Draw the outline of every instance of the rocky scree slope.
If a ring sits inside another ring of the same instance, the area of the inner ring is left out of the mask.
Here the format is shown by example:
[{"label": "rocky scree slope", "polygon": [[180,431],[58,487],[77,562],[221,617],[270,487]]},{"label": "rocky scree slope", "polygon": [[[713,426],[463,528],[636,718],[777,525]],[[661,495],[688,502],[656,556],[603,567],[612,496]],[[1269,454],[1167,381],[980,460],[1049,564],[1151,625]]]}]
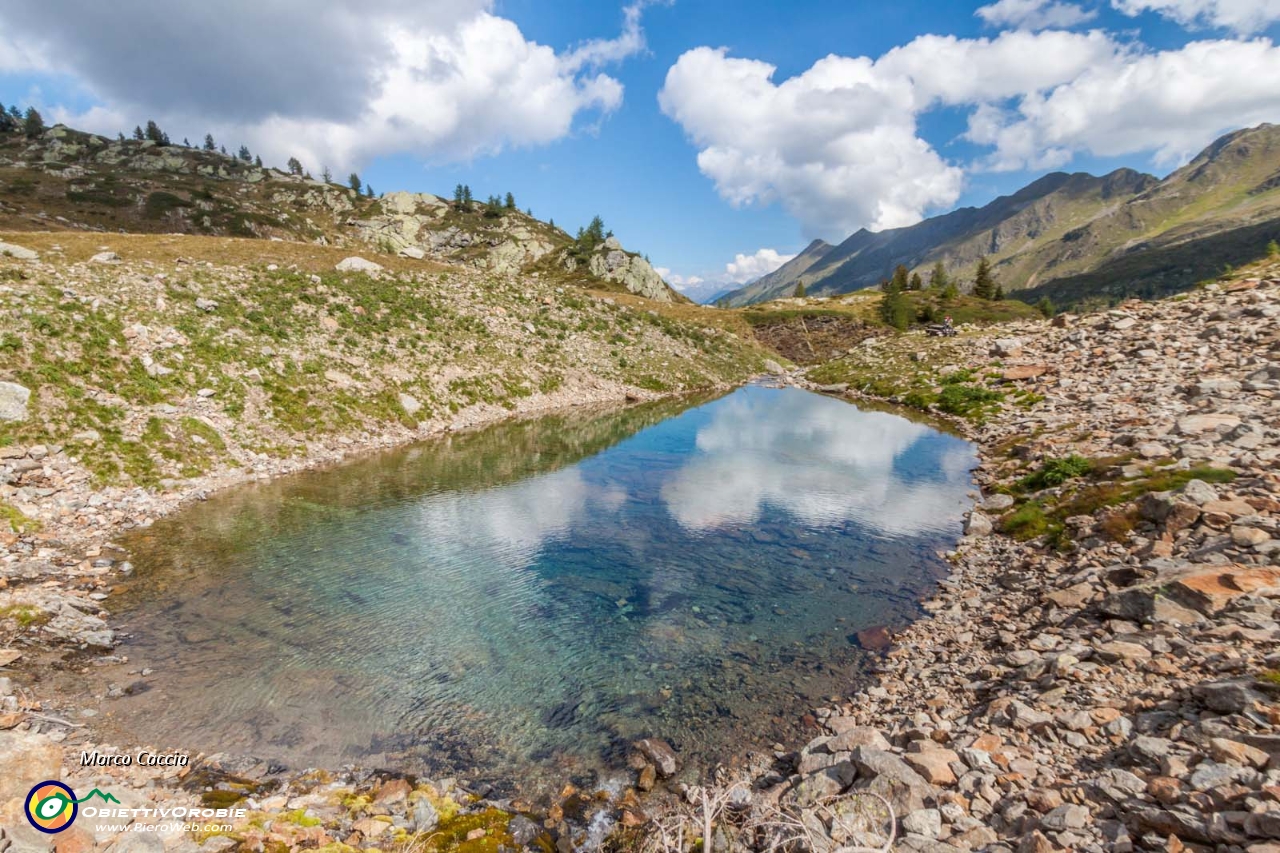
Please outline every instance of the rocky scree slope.
[{"label": "rocky scree slope", "polygon": [[820,802],[873,792],[890,801],[898,818],[897,849],[921,851],[1239,851],[1274,853],[1280,838],[1280,350],[1280,268],[1279,264],[1193,295],[1048,323],[1024,323],[947,342],[910,334],[874,345],[880,367],[844,358],[849,387],[828,386],[831,392],[859,396],[859,388],[898,387],[903,366],[933,373],[939,388],[946,376],[964,371],[976,386],[1027,390],[994,400],[980,422],[960,421],[980,446],[982,497],[952,558],[955,571],[925,608],[930,615],[896,636],[872,687],[814,715],[823,732],[798,752],[758,757],[747,808],[760,813],[782,807],[803,820],[824,850],[867,843],[868,826]]},{"label": "rocky scree slope", "polygon": [[953,278],[970,279],[980,257],[988,256],[1003,287],[1032,302],[1045,295],[1062,305],[1089,299],[1163,295],[1181,290],[1220,273],[1226,264],[1241,265],[1261,257],[1269,240],[1280,238],[1280,127],[1266,124],[1226,135],[1163,180],[1124,168],[1105,176],[1053,173],[981,208],[963,208],[908,227],[873,233],[862,229],[835,247],[817,241],[784,267],[720,300],[725,305],[738,306],[790,295],[801,281],[810,295],[831,295],[879,285],[899,263],[927,278],[935,263],[942,262]]},{"label": "rocky scree slope", "polygon": [[683,301],[638,253],[624,251],[616,239],[584,250],[565,232],[514,208],[489,211],[479,202],[464,210],[434,195],[392,192],[371,199],[347,187],[254,164],[229,155],[176,145],[160,146],[150,141],[117,141],[57,125],[33,140],[18,132],[0,132],[0,230],[84,230],[198,234],[293,240],[453,262],[500,274],[526,272],[556,279],[560,283],[619,289],[659,301]]}]

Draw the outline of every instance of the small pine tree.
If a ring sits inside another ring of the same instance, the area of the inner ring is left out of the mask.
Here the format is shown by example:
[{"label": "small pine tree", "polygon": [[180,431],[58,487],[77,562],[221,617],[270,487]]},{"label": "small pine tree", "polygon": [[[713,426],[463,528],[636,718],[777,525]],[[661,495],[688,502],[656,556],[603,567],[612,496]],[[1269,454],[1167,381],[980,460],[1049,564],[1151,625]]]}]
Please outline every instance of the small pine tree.
[{"label": "small pine tree", "polygon": [[902,291],[894,287],[893,282],[889,281],[882,286],[884,291],[879,308],[881,318],[887,324],[899,330],[906,330],[910,324],[911,312],[910,304]]},{"label": "small pine tree", "polygon": [[471,188],[467,185],[463,184],[462,209],[466,212],[471,212],[473,203],[473,196]]},{"label": "small pine tree", "polygon": [[993,295],[993,301],[1002,301],[1005,299],[1006,295],[1002,285],[997,284]]},{"label": "small pine tree", "polygon": [[183,146],[187,148],[191,148],[191,143],[190,143],[188,138],[184,137],[183,140]]},{"label": "small pine tree", "polygon": [[1272,259],[1280,257],[1280,244],[1275,240],[1271,240],[1267,246],[1267,256]]},{"label": "small pine tree", "polygon": [[219,147],[219,151],[223,156],[227,156],[227,150],[224,144]]},{"label": "small pine tree", "polygon": [[956,299],[959,295],[959,287],[953,282],[948,282],[942,289],[940,298],[944,302]]},{"label": "small pine tree", "polygon": [[930,280],[930,287],[935,290],[943,290],[949,285],[949,279],[944,264],[939,260],[934,266]]},{"label": "small pine tree", "polygon": [[974,281],[973,295],[979,299],[991,300],[995,298],[996,290],[996,284],[992,275],[989,262],[984,255],[979,262]]},{"label": "small pine tree", "polygon": [[1056,314],[1056,307],[1049,297],[1045,296],[1037,303],[1036,307],[1046,319],[1050,319]]},{"label": "small pine tree", "polygon": [[322,166],[322,181],[326,184],[332,183],[332,175],[331,170],[326,166]]},{"label": "small pine tree", "polygon": [[252,162],[252,155],[247,146],[242,144],[239,149],[238,154],[238,158],[243,161],[248,162]]},{"label": "small pine tree", "polygon": [[354,190],[357,194],[361,192],[362,184],[361,179],[357,173],[354,172],[349,175],[348,184],[352,190]]},{"label": "small pine tree", "polygon": [[463,200],[464,190],[463,185],[460,183],[456,185],[454,192],[454,205],[456,209],[461,210],[463,205]]},{"label": "small pine tree", "polygon": [[21,121],[24,117],[23,111],[15,104],[10,106],[9,111],[10,117],[17,121]]},{"label": "small pine tree", "polygon": [[922,278],[918,272],[911,274],[909,289],[913,291],[922,291],[924,288]]},{"label": "small pine tree", "polygon": [[133,133],[133,139],[136,141],[142,141],[146,139],[146,136],[141,126],[135,126]]},{"label": "small pine tree", "polygon": [[511,192],[507,192],[505,199],[505,209],[510,210],[516,210],[516,204],[514,196]]},{"label": "small pine tree", "polygon": [[255,156],[254,163],[257,168],[263,168],[263,162],[260,156]]},{"label": "small pine tree", "polygon": [[600,216],[596,214],[585,229],[579,232],[579,246],[585,251],[591,252],[606,239],[605,228],[603,221]]},{"label": "small pine tree", "polygon": [[549,227],[555,229],[556,227],[554,220],[554,218],[550,218],[548,223]]},{"label": "small pine tree", "polygon": [[118,142],[122,143],[126,141],[126,138],[123,132],[118,132]]},{"label": "small pine tree", "polygon": [[211,152],[215,151],[217,147],[214,139],[211,134],[207,133],[204,139],[203,150]]},{"label": "small pine tree", "polygon": [[299,159],[295,157],[290,157],[287,162],[287,168],[290,174],[293,175],[298,176],[303,174],[303,167]]},{"label": "small pine tree", "polygon": [[497,195],[488,197],[486,202],[484,212],[484,216],[488,218],[497,218],[501,216],[503,210],[502,205],[502,201]]},{"label": "small pine tree", "polygon": [[167,136],[154,120],[149,120],[146,126],[145,135],[147,139],[153,142],[157,145],[167,145],[169,141]]},{"label": "small pine tree", "polygon": [[910,287],[909,274],[907,268],[903,265],[898,265],[895,269],[893,276],[888,287],[893,291],[899,293],[907,291]]},{"label": "small pine tree", "polygon": [[33,107],[28,107],[23,118],[23,128],[24,132],[28,138],[33,138],[40,135],[44,130],[44,121],[40,113]]},{"label": "small pine tree", "polygon": [[804,298],[806,295],[806,290],[803,281],[799,281],[795,287],[794,296],[796,298]]},{"label": "small pine tree", "polygon": [[373,198],[375,194],[373,189],[370,184],[365,184],[365,193],[368,198]]}]

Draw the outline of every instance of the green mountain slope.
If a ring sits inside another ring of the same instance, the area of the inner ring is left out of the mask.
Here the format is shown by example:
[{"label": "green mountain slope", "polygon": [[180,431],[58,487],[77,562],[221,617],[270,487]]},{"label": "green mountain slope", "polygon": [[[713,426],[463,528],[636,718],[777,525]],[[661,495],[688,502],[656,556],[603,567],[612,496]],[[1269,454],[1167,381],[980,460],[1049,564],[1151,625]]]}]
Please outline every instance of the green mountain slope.
[{"label": "green mountain slope", "polygon": [[276,239],[350,248],[365,255],[382,254],[434,259],[503,274],[536,273],[566,283],[628,292],[658,301],[683,302],[640,254],[626,251],[613,237],[585,249],[567,232],[517,209],[477,201],[467,210],[432,194],[395,192],[370,198],[342,185],[263,166],[221,152],[136,140],[113,140],[58,125],[31,139],[14,128],[0,129],[0,231],[63,230],[187,234]]},{"label": "green mountain slope", "polygon": [[1264,125],[1223,136],[1187,165],[1162,180],[1124,168],[1101,178],[1081,173],[1047,175],[1014,194],[997,199],[982,208],[964,208],[908,227],[875,233],[863,230],[790,271],[786,267],[727,296],[722,304],[738,306],[789,295],[800,281],[812,295],[833,295],[878,285],[900,264],[926,276],[935,263],[942,262],[954,278],[969,279],[980,257],[988,257],[1002,286],[1024,298],[1047,296],[1064,303],[1102,296],[1157,295],[1185,288],[1229,265],[1258,258],[1268,241],[1280,235],[1280,127]]}]

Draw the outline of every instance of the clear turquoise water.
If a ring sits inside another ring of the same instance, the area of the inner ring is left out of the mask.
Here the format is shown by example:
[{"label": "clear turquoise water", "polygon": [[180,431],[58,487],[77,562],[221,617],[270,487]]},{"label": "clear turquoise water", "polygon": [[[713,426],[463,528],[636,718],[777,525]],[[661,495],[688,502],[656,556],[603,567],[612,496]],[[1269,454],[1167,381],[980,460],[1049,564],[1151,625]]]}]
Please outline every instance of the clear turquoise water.
[{"label": "clear turquoise water", "polygon": [[222,495],[162,521],[129,543],[138,572],[122,600],[130,667],[154,667],[153,690],[113,701],[110,715],[153,743],[268,757],[294,767],[356,763],[510,781],[530,792],[543,780],[590,777],[620,766],[628,743],[641,736],[666,737],[694,769],[788,735],[806,711],[850,690],[867,663],[852,637],[860,628],[906,623],[944,568],[936,554],[958,538],[974,458],[969,444],[910,420],[797,390],[750,386],[717,399],[508,424]]}]

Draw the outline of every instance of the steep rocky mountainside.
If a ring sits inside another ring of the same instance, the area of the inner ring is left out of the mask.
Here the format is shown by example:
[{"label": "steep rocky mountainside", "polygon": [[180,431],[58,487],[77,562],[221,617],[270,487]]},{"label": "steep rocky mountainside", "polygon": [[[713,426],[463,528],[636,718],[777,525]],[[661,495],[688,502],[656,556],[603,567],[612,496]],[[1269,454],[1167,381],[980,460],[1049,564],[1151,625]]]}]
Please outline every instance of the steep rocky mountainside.
[{"label": "steep rocky mountainside", "polygon": [[1280,238],[1280,127],[1264,125],[1226,135],[1164,181],[1125,168],[1102,177],[1056,172],[981,208],[964,208],[909,227],[874,233],[862,229],[834,248],[815,243],[789,264],[728,296],[722,304],[737,306],[790,295],[799,282],[813,295],[837,294],[878,285],[901,263],[927,277],[934,264],[942,261],[953,277],[970,278],[979,258],[987,255],[1002,286],[1032,300],[1046,295],[1059,302],[1073,302],[1092,297],[1154,296],[1186,288],[1233,265],[1258,259],[1269,240]]},{"label": "steep rocky mountainside", "polygon": [[580,247],[568,233],[515,209],[488,210],[482,202],[465,211],[435,195],[394,192],[370,198],[344,186],[257,165],[230,155],[177,145],[159,146],[151,141],[117,141],[55,125],[33,140],[16,131],[0,132],[0,229],[123,231],[133,233],[179,233],[306,241],[312,243],[454,262],[497,273],[532,273],[564,283],[629,292],[659,301],[682,301],[644,258],[610,238],[589,249]]}]

